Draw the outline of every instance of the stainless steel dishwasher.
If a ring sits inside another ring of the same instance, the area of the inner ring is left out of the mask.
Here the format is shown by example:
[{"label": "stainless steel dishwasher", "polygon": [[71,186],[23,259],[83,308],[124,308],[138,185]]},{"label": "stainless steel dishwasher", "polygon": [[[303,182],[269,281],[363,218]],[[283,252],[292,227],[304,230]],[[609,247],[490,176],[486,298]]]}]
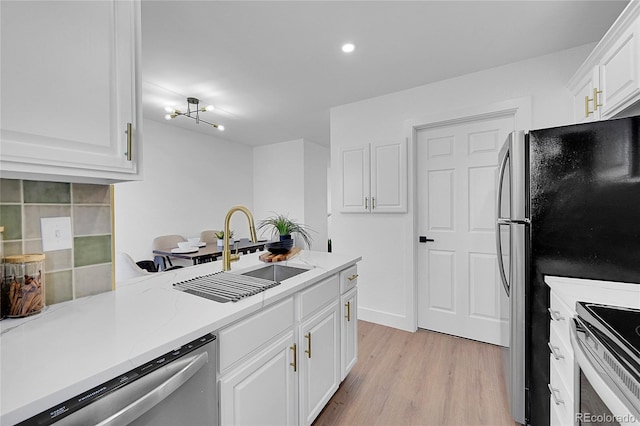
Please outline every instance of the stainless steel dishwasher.
[{"label": "stainless steel dishwasher", "polygon": [[57,405],[19,424],[20,425],[96,425],[108,425],[201,426],[218,424],[218,404],[216,380],[216,344],[214,335],[208,334],[185,345]]}]

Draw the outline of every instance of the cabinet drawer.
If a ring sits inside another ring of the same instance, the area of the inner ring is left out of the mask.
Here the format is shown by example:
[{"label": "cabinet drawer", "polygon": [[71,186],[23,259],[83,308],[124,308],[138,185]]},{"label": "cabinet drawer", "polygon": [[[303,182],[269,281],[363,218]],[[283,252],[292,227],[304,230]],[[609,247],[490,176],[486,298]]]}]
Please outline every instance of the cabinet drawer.
[{"label": "cabinet drawer", "polygon": [[300,318],[304,318],[331,301],[338,298],[339,294],[339,279],[337,274],[301,292],[300,293]]},{"label": "cabinet drawer", "polygon": [[557,416],[561,425],[574,425],[575,419],[573,396],[573,386],[567,387],[560,377],[560,374],[556,366],[552,361],[550,371],[550,386],[549,390],[550,394],[550,403],[551,409],[556,411]]},{"label": "cabinet drawer", "polygon": [[550,318],[550,326],[558,329],[559,336],[563,341],[568,343],[570,342],[569,333],[570,331],[569,326],[569,322],[576,312],[571,308],[552,291],[550,298],[550,306],[549,310]]},{"label": "cabinet drawer", "polygon": [[570,342],[566,342],[560,338],[556,327],[551,327],[550,334],[550,340],[549,344],[550,348],[550,360],[555,366],[565,386],[570,389],[574,381],[574,371],[575,367],[573,353]]},{"label": "cabinet drawer", "polygon": [[294,309],[293,296],[283,301],[256,313],[237,323],[223,329],[219,333],[220,373],[224,372],[228,367],[268,342],[286,330],[292,328],[294,323]]},{"label": "cabinet drawer", "polygon": [[357,269],[357,265],[354,265],[340,272],[340,293],[343,294],[349,290],[357,285],[357,276],[358,278]]}]

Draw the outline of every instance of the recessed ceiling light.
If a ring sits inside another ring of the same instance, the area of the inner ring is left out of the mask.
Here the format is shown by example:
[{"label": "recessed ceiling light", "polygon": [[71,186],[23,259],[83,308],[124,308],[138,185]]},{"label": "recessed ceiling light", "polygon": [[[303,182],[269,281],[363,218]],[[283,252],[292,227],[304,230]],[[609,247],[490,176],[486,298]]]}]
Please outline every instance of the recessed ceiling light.
[{"label": "recessed ceiling light", "polygon": [[355,49],[355,45],[351,43],[347,43],[342,46],[342,51],[346,53],[349,53],[354,51]]}]

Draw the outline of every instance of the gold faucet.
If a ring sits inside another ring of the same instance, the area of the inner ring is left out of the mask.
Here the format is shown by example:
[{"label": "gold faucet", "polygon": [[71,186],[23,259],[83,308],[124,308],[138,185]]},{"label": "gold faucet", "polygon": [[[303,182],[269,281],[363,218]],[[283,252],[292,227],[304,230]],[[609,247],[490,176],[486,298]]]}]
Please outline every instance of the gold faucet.
[{"label": "gold faucet", "polygon": [[224,235],[223,258],[223,271],[229,271],[231,268],[231,262],[239,260],[239,254],[231,254],[229,241],[230,229],[230,219],[234,212],[241,211],[246,215],[249,222],[249,229],[252,242],[257,242],[257,237],[253,217],[248,208],[239,205],[231,208],[226,216],[224,224]]}]

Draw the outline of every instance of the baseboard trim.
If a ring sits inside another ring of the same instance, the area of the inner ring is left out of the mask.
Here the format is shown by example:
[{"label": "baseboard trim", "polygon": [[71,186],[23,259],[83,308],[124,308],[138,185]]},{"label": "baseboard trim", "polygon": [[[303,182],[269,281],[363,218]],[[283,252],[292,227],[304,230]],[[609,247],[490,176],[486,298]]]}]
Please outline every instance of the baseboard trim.
[{"label": "baseboard trim", "polygon": [[411,324],[407,317],[385,312],[359,307],[358,310],[358,319],[394,328],[411,332],[415,332],[416,328],[415,324]]}]

